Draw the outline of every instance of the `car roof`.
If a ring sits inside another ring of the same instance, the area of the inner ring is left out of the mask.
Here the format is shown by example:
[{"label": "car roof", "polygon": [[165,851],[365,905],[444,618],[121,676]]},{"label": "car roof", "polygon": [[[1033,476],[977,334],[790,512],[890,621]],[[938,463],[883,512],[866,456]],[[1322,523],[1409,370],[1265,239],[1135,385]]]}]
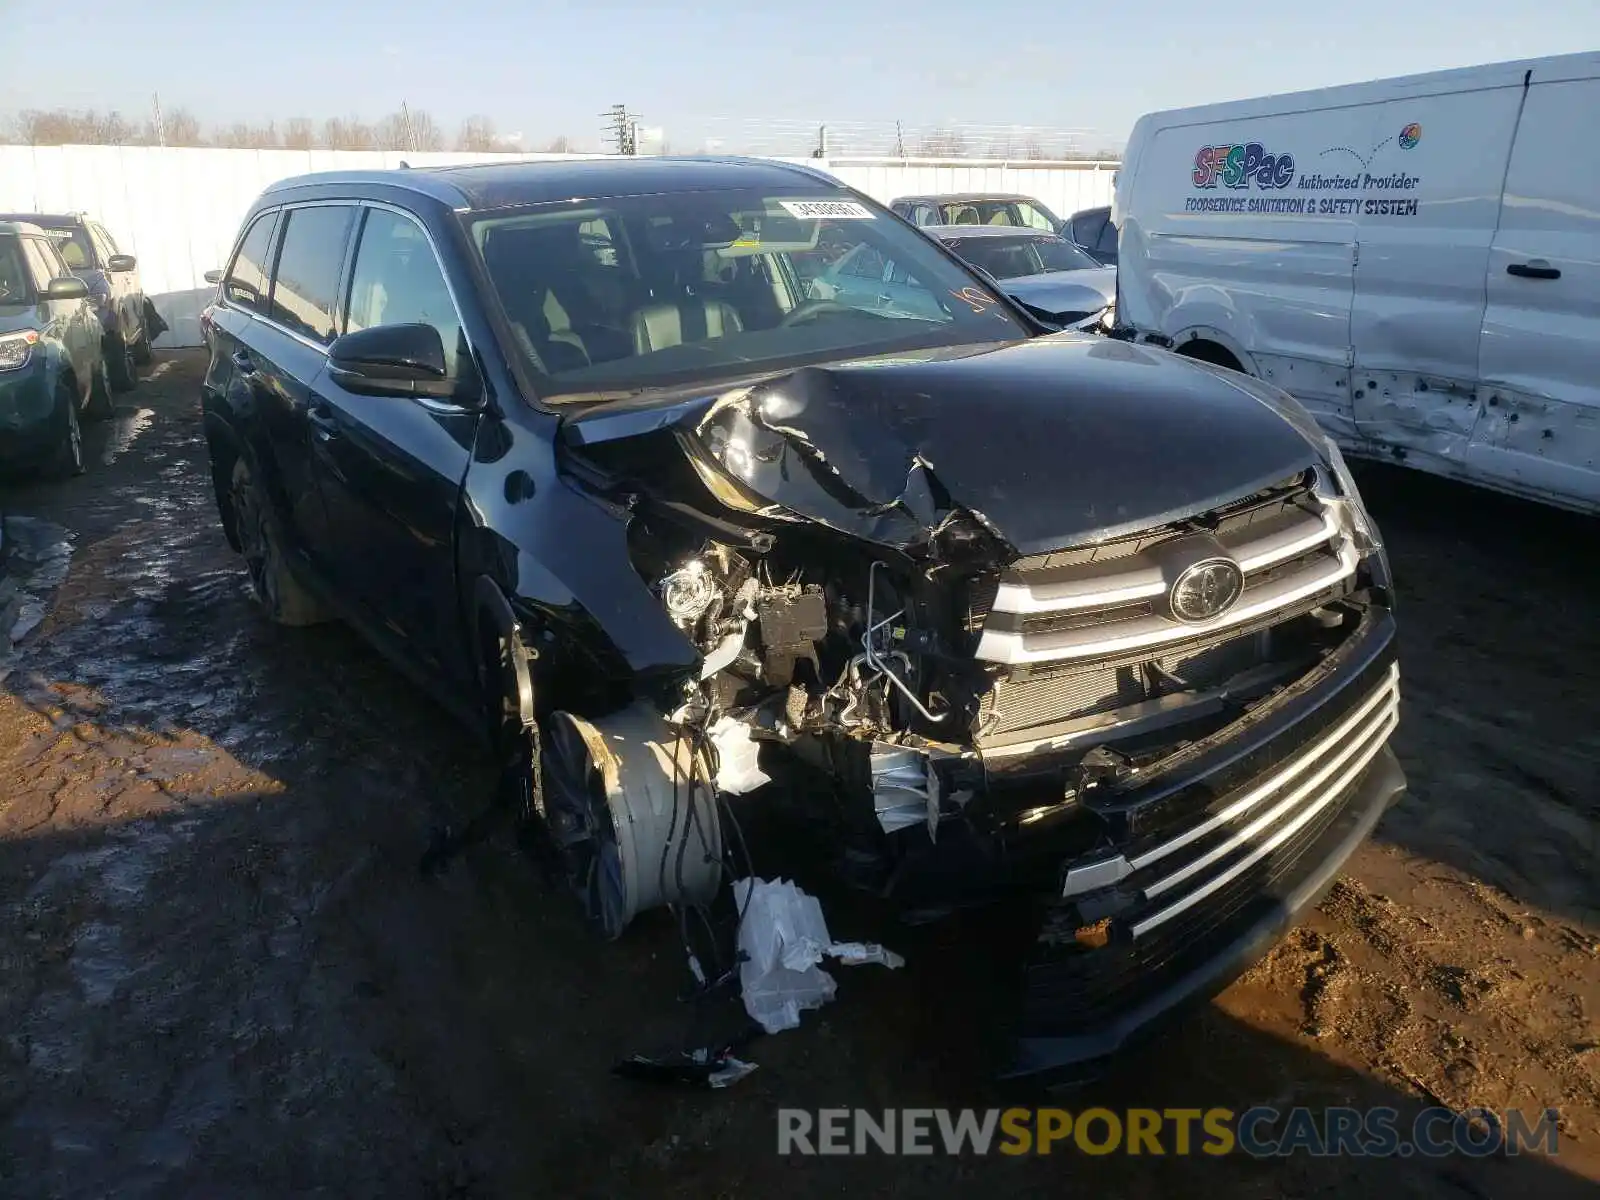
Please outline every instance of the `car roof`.
[{"label": "car roof", "polygon": [[672,192],[764,188],[810,192],[847,190],[847,185],[830,174],[802,164],[751,158],[639,156],[608,156],[585,159],[472,164],[357,172],[329,172],[288,178],[268,186],[262,200],[301,188],[392,188],[423,194],[457,209],[474,210],[592,198]]},{"label": "car roof", "polygon": [[998,237],[1003,236],[1059,239],[1059,235],[1050,230],[1022,226],[980,225],[943,225],[922,227],[923,232],[942,240],[975,237]]},{"label": "car roof", "polygon": [[0,222],[25,223],[43,228],[81,225],[85,218],[80,214],[18,213],[0,213]]},{"label": "car roof", "polygon": [[44,230],[32,222],[14,219],[7,217],[0,217],[0,236],[30,234],[38,236],[44,236]]},{"label": "car roof", "polygon": [[931,203],[935,204],[968,203],[987,201],[1028,201],[1034,203],[1040,203],[1034,196],[1017,193],[989,192],[971,192],[967,193],[925,194],[902,196],[893,200],[891,204],[912,203]]}]

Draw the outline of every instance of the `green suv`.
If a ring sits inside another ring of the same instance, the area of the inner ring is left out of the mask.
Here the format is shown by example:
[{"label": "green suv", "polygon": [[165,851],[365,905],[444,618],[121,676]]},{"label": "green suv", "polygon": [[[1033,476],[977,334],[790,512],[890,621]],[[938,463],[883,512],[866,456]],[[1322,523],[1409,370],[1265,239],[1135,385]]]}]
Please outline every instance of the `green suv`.
[{"label": "green suv", "polygon": [[110,416],[113,404],[99,318],[88,298],[89,286],[73,276],[53,243],[38,226],[21,222],[0,222],[0,464],[41,467],[56,475],[80,474],[84,467],[80,415]]}]

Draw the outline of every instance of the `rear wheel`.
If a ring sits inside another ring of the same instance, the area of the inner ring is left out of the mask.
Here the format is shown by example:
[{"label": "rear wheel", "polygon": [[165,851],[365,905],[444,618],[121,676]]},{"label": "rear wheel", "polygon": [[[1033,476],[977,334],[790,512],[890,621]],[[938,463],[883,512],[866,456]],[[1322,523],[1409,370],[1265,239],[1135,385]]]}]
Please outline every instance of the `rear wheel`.
[{"label": "rear wheel", "polygon": [[77,394],[72,386],[64,384],[58,389],[57,406],[57,438],[48,469],[51,475],[58,478],[67,478],[82,474],[85,468],[82,435],[78,413]]},{"label": "rear wheel", "polygon": [[107,419],[113,416],[115,411],[115,403],[112,392],[113,390],[108,363],[103,359],[95,374],[86,414],[95,419]]},{"label": "rear wheel", "polygon": [[274,622],[291,626],[312,625],[329,619],[329,614],[310,592],[295,578],[286,559],[278,525],[260,485],[245,458],[241,457],[234,462],[231,482],[230,500],[242,554],[249,570],[254,593],[264,612]]},{"label": "rear wheel", "polygon": [[132,347],[119,335],[115,335],[107,341],[105,353],[110,372],[111,383],[115,391],[122,392],[130,390],[136,386],[137,380]]}]

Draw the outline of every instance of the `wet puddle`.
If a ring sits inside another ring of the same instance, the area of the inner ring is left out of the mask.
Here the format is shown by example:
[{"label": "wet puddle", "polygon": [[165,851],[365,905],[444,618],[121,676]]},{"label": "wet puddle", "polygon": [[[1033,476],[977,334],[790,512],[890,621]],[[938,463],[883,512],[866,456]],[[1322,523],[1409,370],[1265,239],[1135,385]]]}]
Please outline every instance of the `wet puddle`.
[{"label": "wet puddle", "polygon": [[17,515],[0,517],[0,681],[9,674],[13,649],[44,619],[50,594],[66,579],[71,560],[71,534],[61,527],[38,518]]},{"label": "wet puddle", "polygon": [[130,448],[134,443],[153,423],[155,416],[153,409],[141,408],[132,412],[120,410],[110,423],[107,433],[107,442],[101,454],[101,464],[109,465]]}]

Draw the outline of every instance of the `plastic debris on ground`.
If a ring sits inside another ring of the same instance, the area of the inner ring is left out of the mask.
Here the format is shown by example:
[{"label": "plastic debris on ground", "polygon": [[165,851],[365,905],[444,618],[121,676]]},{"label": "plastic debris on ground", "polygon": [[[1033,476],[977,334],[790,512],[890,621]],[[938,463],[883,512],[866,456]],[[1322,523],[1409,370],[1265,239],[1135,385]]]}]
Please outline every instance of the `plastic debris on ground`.
[{"label": "plastic debris on ground", "polygon": [[737,943],[741,953],[740,978],[746,1012],[769,1034],[799,1026],[801,1011],[822,1006],[835,997],[836,981],[818,965],[827,956],[847,965],[878,963],[892,969],[903,965],[903,958],[876,944],[832,942],[818,899],[786,880],[740,879],[733,884],[735,902],[742,915]]},{"label": "plastic debris on ground", "polygon": [[757,1069],[757,1065],[737,1058],[730,1053],[700,1049],[690,1052],[683,1052],[661,1057],[652,1057],[636,1054],[615,1065],[613,1072],[620,1077],[647,1082],[678,1084],[715,1089],[725,1088]]}]

